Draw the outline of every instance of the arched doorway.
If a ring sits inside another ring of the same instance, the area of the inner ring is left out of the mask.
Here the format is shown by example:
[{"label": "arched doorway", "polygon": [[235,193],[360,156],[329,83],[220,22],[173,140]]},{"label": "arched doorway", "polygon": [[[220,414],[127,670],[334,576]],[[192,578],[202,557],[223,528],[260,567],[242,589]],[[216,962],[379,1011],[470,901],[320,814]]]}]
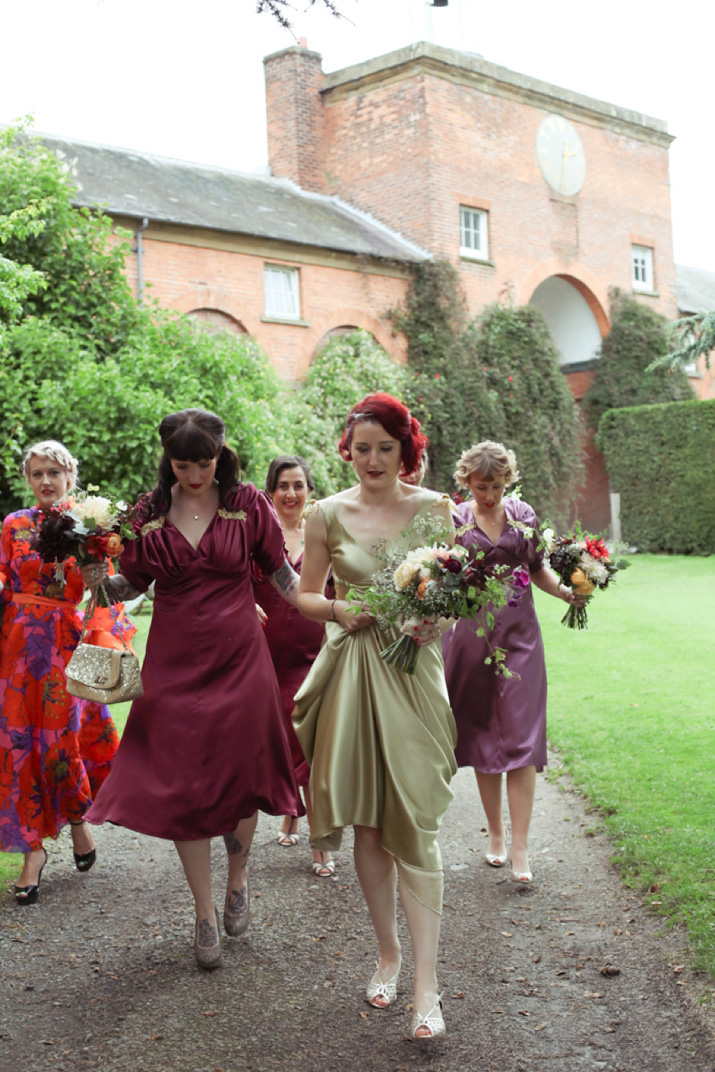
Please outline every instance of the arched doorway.
[{"label": "arched doorway", "polygon": [[[542,312],[559,355],[559,363],[576,402],[580,402],[593,377],[593,366],[599,357],[602,338],[609,332],[609,324],[605,310],[593,292],[582,280],[566,275],[554,274],[546,277],[535,288],[528,303]],[[578,514],[585,527],[596,532],[602,531],[610,522],[610,510],[608,480],[603,459],[595,446],[594,429],[585,427],[583,441],[586,463],[585,482],[579,497]]]},{"label": "arched doorway", "polygon": [[529,300],[529,304],[539,309],[545,318],[558,353],[560,366],[581,365],[599,356],[602,333],[592,307],[593,297],[590,303],[584,295],[584,288],[576,286],[566,278],[559,276],[550,276],[537,286]]}]

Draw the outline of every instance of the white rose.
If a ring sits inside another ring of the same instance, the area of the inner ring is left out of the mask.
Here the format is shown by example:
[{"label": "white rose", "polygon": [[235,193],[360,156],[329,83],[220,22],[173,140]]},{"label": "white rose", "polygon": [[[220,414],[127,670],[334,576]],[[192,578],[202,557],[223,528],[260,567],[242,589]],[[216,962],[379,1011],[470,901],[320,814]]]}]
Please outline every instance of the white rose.
[{"label": "white rose", "polygon": [[83,500],[76,503],[71,512],[73,517],[83,522],[93,518],[95,525],[106,529],[111,527],[116,522],[116,514],[107,498],[100,496],[88,496]]}]

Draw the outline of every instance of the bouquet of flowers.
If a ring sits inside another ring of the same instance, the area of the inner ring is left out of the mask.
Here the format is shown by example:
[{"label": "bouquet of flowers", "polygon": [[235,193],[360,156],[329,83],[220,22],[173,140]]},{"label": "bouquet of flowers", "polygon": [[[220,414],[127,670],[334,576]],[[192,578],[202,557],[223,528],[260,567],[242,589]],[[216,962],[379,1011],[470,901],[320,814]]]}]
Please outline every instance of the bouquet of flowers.
[{"label": "bouquet of flowers", "polygon": [[[501,577],[506,567],[487,568],[479,561],[481,554],[472,560],[466,548],[439,543],[434,545],[418,547],[404,556],[389,556],[387,566],[375,576],[373,585],[362,595],[351,592],[348,597],[360,601],[361,607],[373,614],[381,628],[397,623],[410,628],[422,622],[442,618],[475,618],[490,604],[476,632],[481,637],[494,626],[494,612],[516,598],[515,593],[522,579]],[[417,641],[408,634],[404,634],[379,653],[382,659],[409,674],[415,673],[419,649]],[[485,662],[494,664],[495,668],[505,676],[511,676],[504,663],[505,653],[500,649],[491,650]]]},{"label": "bouquet of flowers", "polygon": [[124,540],[136,538],[131,528],[132,509],[126,502],[95,494],[100,488],[89,484],[86,492],[79,492],[57,503],[42,515],[32,543],[44,563],[55,562],[57,579],[61,580],[65,560],[73,556],[80,565],[115,557],[123,550]]},{"label": "bouquet of flowers", "polygon": [[[583,532],[578,523],[573,531],[557,537],[549,527],[543,530],[542,535],[549,563],[564,584],[570,586],[573,592],[582,597],[588,603],[597,588],[604,589],[614,580],[617,572],[628,567],[629,563],[623,560],[615,561],[611,558],[612,550],[603,539]],[[561,621],[566,627],[582,629],[587,627],[587,614],[586,605],[578,606],[571,605]]]}]

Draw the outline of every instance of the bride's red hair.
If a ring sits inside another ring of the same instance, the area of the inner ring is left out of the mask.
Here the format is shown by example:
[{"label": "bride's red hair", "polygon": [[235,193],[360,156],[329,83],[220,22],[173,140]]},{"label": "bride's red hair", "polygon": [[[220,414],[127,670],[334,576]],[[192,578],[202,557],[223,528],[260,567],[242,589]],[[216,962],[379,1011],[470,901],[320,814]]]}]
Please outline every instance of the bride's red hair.
[{"label": "bride's red hair", "polygon": [[412,416],[408,408],[397,399],[387,393],[376,393],[368,395],[352,409],[347,418],[345,430],[339,444],[339,451],[344,460],[352,461],[351,444],[356,423],[361,420],[371,421],[380,424],[390,436],[400,442],[403,474],[408,475],[418,470],[423,453],[429,445],[429,439],[420,430],[419,420]]}]

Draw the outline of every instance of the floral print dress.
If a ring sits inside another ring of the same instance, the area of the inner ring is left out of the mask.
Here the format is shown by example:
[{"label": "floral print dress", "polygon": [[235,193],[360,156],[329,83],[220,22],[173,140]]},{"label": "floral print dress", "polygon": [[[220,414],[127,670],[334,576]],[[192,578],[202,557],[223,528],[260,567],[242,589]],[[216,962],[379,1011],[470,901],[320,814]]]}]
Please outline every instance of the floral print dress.
[{"label": "floral print dress", "polygon": [[[65,687],[65,669],[81,635],[81,617],[76,606],[84,595],[84,585],[75,559],[65,562],[62,580],[57,580],[53,564],[44,564],[30,545],[41,512],[36,508],[11,513],[3,523],[0,545],[0,576],[4,613],[0,641],[0,849],[26,853],[40,848],[44,838],[55,838],[68,820],[80,821],[104,780],[118,746],[118,736],[107,707],[70,696]],[[106,609],[90,622],[91,628],[129,636],[135,631],[120,615],[117,621]]]}]

